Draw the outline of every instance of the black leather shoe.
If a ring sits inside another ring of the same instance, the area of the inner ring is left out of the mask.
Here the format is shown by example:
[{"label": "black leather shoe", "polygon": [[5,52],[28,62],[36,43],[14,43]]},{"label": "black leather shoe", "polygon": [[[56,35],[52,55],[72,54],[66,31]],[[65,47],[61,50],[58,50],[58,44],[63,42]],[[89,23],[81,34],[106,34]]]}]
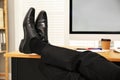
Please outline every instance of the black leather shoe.
[{"label": "black leather shoe", "polygon": [[32,50],[31,52],[29,45],[30,47],[30,41],[35,38],[38,38],[39,40],[40,36],[36,33],[34,20],[35,14],[35,9],[34,8],[30,8],[26,15],[24,19],[23,25],[24,35],[24,39],[22,39],[19,47],[19,51],[25,53],[32,53]]},{"label": "black leather shoe", "polygon": [[41,10],[38,16],[37,15],[36,23],[35,27],[37,32],[39,35],[40,36],[42,37],[42,41],[49,43],[48,42],[48,26],[47,15],[46,11],[42,10],[42,12]]}]

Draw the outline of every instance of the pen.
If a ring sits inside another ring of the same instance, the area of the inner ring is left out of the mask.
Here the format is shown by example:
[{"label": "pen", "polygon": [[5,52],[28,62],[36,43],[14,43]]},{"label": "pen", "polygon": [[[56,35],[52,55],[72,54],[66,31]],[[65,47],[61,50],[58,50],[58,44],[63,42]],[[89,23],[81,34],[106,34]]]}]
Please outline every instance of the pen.
[{"label": "pen", "polygon": [[89,48],[86,50],[102,50],[102,48]]},{"label": "pen", "polygon": [[76,48],[76,50],[102,50],[102,48]]}]

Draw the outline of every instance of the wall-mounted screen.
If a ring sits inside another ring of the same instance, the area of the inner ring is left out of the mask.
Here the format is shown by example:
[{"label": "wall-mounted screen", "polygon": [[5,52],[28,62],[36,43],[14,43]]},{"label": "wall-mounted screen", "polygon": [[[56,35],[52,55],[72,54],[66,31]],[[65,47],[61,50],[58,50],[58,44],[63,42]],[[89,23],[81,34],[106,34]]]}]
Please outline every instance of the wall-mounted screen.
[{"label": "wall-mounted screen", "polygon": [[72,34],[76,33],[91,34],[97,33],[98,34],[120,34],[120,0],[70,0],[70,33]]}]

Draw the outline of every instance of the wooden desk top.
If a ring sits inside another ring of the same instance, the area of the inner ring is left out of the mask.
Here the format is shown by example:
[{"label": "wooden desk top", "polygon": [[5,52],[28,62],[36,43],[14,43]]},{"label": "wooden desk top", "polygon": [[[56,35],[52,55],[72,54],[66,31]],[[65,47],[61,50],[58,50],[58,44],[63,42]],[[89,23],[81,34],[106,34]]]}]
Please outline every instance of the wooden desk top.
[{"label": "wooden desk top", "polygon": [[33,54],[25,54],[18,51],[14,51],[16,52],[9,52],[3,55],[6,57],[12,57],[25,58],[41,58],[41,56],[36,54],[31,53]]},{"label": "wooden desk top", "polygon": [[110,61],[115,62],[120,62],[120,53],[115,52],[112,50],[109,51],[97,53],[104,57]]},{"label": "wooden desk top", "polygon": [[[115,62],[120,62],[120,53],[117,53],[111,50],[110,51],[102,52],[97,53],[104,57],[110,61]],[[16,52],[10,52],[3,55],[6,57],[12,57],[25,58],[41,58],[41,56],[36,54],[27,54],[21,53],[18,51],[14,51]]]}]

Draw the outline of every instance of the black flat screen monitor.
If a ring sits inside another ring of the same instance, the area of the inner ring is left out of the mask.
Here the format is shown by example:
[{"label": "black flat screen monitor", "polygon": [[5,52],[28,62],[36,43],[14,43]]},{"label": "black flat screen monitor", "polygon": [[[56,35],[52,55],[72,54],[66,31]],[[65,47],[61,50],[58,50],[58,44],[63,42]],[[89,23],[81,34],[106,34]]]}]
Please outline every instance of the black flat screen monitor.
[{"label": "black flat screen monitor", "polygon": [[70,0],[70,34],[120,34],[120,0]]}]

